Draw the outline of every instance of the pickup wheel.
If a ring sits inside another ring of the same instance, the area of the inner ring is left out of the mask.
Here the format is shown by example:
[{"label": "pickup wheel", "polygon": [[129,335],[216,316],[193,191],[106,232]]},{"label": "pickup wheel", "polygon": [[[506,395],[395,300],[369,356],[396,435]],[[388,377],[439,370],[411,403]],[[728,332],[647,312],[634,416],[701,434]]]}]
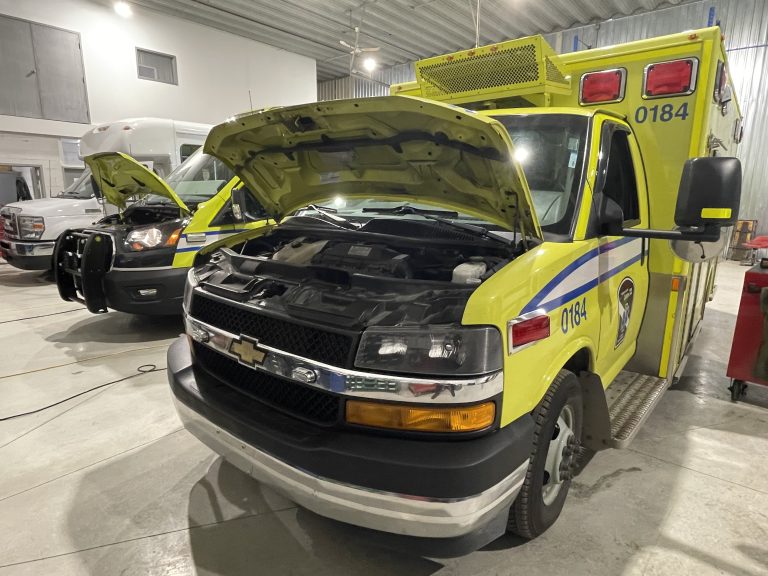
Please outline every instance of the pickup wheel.
[{"label": "pickup wheel", "polygon": [[578,378],[571,372],[561,369],[533,414],[535,421],[534,439],[529,465],[522,488],[510,510],[507,530],[524,538],[532,539],[543,533],[557,520],[563,507],[574,473],[578,466],[583,418],[582,394]]}]

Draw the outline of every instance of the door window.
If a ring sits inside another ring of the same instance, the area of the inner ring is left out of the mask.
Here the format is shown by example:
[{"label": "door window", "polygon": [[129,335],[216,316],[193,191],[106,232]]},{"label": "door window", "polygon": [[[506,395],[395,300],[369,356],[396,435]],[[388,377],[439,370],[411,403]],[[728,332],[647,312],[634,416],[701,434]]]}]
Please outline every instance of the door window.
[{"label": "door window", "polygon": [[621,129],[615,129],[611,135],[607,169],[603,189],[603,193],[617,203],[622,209],[624,216],[624,227],[636,225],[640,222],[640,216],[637,181],[628,139],[628,132]]}]

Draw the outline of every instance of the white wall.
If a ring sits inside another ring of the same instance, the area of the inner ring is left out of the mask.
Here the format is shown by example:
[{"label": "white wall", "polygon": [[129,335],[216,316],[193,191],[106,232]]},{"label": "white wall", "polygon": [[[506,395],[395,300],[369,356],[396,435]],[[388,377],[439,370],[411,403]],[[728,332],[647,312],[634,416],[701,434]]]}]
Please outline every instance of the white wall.
[{"label": "white wall", "polygon": [[[91,123],[96,124],[131,117],[151,116],[215,124],[234,114],[249,110],[249,88],[254,108],[316,101],[316,73],[314,60],[194,23],[170,17],[133,5],[133,17],[122,19],[110,7],[91,0],[0,0],[0,13],[62,28],[80,33],[87,86]],[[179,86],[137,79],[135,47],[174,55],[177,59]],[[87,125],[0,115],[0,131],[78,137],[87,131]]]}]

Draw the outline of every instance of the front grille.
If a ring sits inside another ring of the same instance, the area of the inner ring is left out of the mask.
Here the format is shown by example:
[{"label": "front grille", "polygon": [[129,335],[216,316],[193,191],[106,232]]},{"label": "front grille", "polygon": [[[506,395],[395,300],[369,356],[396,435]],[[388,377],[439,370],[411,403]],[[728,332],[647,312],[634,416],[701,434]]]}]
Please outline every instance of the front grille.
[{"label": "front grille", "polygon": [[6,237],[19,239],[17,217],[15,213],[7,211],[0,212],[0,226]]},{"label": "front grille", "polygon": [[200,321],[234,334],[243,334],[256,339],[262,344],[309,359],[336,366],[350,367],[355,344],[355,337],[278,319],[196,294],[191,305],[191,316]]},{"label": "front grille", "polygon": [[[276,409],[302,419],[326,426],[337,423],[340,411],[340,399],[336,395],[316,389],[270,374],[249,368],[206,346],[195,342],[193,348],[198,365],[216,378],[234,389]],[[214,394],[216,390],[208,390],[203,386],[203,394]]]}]

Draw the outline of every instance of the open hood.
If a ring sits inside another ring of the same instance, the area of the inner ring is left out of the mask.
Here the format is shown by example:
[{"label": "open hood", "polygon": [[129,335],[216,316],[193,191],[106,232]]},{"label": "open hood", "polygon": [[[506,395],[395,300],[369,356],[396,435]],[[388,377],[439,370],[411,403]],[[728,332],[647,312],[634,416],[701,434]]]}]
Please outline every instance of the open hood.
[{"label": "open hood", "polygon": [[219,157],[235,171],[271,217],[279,219],[307,205],[319,204],[336,196],[429,204],[471,215],[513,231],[516,227],[529,237],[542,237],[522,169],[514,159],[512,143],[505,128],[497,121],[454,106],[406,96],[383,97],[325,102],[265,110],[240,116],[214,128],[206,141],[205,152]]},{"label": "open hood", "polygon": [[121,210],[125,209],[127,200],[132,197],[137,200],[152,194],[169,199],[185,212],[190,212],[186,205],[162,178],[126,154],[115,152],[93,154],[84,158],[85,163],[90,167],[93,176],[106,201],[116,206]]}]

